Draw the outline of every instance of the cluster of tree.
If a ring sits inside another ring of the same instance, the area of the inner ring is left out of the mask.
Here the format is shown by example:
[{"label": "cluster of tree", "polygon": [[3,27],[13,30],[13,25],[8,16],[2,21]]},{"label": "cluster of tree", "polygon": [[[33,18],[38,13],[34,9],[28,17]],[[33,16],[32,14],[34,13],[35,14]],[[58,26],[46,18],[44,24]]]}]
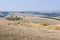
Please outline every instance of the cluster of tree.
[{"label": "cluster of tree", "polygon": [[6,18],[6,20],[10,20],[14,21],[18,20],[22,20],[24,19],[19,17],[15,16],[17,17],[10,17]]}]

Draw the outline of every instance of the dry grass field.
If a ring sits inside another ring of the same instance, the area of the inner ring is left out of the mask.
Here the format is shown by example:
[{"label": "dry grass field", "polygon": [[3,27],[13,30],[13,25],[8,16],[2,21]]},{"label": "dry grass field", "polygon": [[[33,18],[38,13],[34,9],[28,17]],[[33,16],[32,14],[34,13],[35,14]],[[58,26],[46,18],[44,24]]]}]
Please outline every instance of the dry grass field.
[{"label": "dry grass field", "polygon": [[[7,20],[5,16],[5,18],[0,18],[0,40],[60,40],[60,21],[52,19],[46,18],[41,17],[37,15],[33,15],[29,14],[31,15],[27,14],[20,14],[16,15],[16,14],[14,15],[13,16],[14,19],[13,20],[11,19]],[[16,16],[21,17],[19,18],[24,18],[22,20],[18,19],[20,20],[15,19]],[[11,16],[10,14],[9,16]]]}]

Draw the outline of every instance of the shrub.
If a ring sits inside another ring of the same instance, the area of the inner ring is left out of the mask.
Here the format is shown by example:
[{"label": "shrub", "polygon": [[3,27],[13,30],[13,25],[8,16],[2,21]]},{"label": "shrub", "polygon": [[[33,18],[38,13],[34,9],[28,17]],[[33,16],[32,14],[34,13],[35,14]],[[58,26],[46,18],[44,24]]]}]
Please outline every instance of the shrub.
[{"label": "shrub", "polygon": [[19,20],[23,20],[23,18],[17,17],[12,18],[14,17],[12,17],[8,17],[10,18],[6,18],[6,20],[10,20],[14,21]]}]

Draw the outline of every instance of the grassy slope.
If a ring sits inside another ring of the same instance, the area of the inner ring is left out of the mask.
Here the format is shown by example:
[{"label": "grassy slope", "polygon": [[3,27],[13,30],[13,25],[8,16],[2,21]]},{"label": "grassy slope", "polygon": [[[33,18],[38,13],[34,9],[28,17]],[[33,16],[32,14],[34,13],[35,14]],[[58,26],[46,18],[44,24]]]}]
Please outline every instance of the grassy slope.
[{"label": "grassy slope", "polygon": [[7,27],[9,26],[0,26],[0,40],[60,40],[60,34],[59,36],[60,32],[54,31],[45,30],[41,30],[38,28],[25,27],[21,27],[11,26]]},{"label": "grassy slope", "polygon": [[[25,27],[20,25],[19,27],[17,26],[12,26],[13,24],[10,26],[4,26],[7,24],[5,24],[6,22],[6,20],[2,19],[0,19],[0,40],[60,40],[60,31],[47,30],[43,29],[45,30],[43,30],[38,27]],[[34,21],[35,22],[39,22],[43,23],[50,24],[60,23],[59,21],[53,19],[43,18],[38,17],[40,18],[32,17],[27,16],[27,18],[24,17],[25,21],[27,19],[26,23],[27,21],[30,22],[28,21],[33,22]],[[10,22],[8,21],[7,21],[8,24]],[[3,25],[4,23],[5,25]],[[37,19],[38,19],[38,20],[37,21]],[[2,22],[3,22],[3,23],[2,24]]]}]

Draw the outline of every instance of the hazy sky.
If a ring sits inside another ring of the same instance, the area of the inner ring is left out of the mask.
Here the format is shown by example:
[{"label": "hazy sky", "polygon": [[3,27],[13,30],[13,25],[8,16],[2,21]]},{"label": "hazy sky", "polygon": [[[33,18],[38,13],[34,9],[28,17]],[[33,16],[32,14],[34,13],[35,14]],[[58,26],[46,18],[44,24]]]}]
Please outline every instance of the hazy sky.
[{"label": "hazy sky", "polygon": [[60,11],[60,0],[0,0],[0,12],[1,10],[4,11]]}]

